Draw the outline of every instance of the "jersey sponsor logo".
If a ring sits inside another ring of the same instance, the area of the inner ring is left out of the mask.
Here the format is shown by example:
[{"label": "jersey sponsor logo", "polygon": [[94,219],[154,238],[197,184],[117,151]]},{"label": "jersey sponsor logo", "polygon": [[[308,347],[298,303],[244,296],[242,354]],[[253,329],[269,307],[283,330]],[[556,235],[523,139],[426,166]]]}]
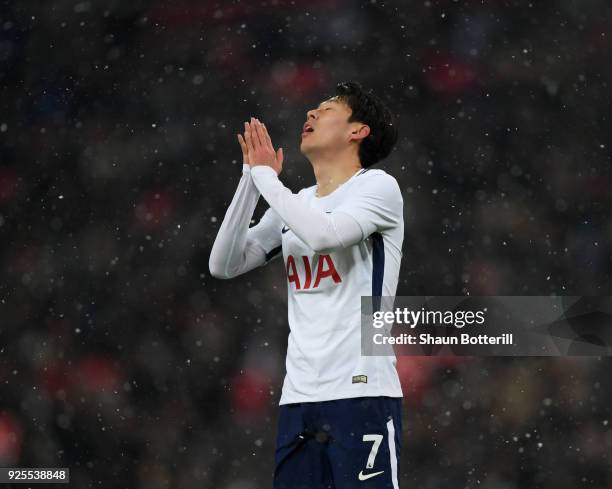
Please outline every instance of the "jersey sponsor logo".
[{"label": "jersey sponsor logo", "polygon": [[358,475],[358,477],[360,481],[364,481],[376,476],[377,476],[381,474],[385,472],[383,471],[381,471],[368,474],[363,474],[363,471],[360,471]]},{"label": "jersey sponsor logo", "polygon": [[287,278],[289,283],[293,283],[296,290],[318,288],[323,279],[331,279],[336,283],[343,282],[337,271],[333,261],[330,255],[318,255],[318,261],[314,283],[311,288],[312,278],[312,268],[310,262],[309,256],[301,256],[304,267],[304,276],[302,281],[298,273],[295,261],[295,257],[288,255],[286,263]]}]

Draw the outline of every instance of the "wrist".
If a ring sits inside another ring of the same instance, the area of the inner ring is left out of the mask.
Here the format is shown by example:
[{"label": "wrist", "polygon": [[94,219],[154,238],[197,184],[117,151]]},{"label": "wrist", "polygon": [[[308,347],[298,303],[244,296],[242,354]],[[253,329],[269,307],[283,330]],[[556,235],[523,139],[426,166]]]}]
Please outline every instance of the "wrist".
[{"label": "wrist", "polygon": [[274,176],[278,176],[278,174],[275,169],[271,166],[264,163],[258,163],[260,164],[254,163],[256,164],[251,164],[251,173],[255,172],[261,175],[270,175],[274,174]]},{"label": "wrist", "polygon": [[268,176],[273,175],[277,177],[278,175],[275,169],[272,167],[268,165],[258,164],[260,165],[252,165],[251,167],[251,171],[252,175]]}]

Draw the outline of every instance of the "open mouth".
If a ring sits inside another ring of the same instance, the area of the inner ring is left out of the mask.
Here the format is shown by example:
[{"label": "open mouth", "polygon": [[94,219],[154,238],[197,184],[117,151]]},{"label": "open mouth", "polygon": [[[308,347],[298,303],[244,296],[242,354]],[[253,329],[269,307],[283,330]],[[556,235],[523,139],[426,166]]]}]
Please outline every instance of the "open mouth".
[{"label": "open mouth", "polygon": [[313,132],[315,130],[311,127],[308,126],[303,130],[302,135],[303,136],[304,136],[308,134]]}]

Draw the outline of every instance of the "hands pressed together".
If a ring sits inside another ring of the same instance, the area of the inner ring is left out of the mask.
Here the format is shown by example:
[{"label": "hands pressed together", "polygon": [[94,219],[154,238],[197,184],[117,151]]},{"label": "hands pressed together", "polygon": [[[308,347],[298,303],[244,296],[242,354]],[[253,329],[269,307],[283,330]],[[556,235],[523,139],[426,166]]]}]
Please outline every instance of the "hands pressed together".
[{"label": "hands pressed together", "polygon": [[282,171],[283,155],[282,147],[275,151],[272,145],[271,139],[264,124],[255,118],[251,117],[251,122],[245,122],[245,129],[244,136],[239,134],[237,135],[243,154],[243,163],[248,165],[252,168],[256,166],[268,166],[274,169],[278,175]]}]

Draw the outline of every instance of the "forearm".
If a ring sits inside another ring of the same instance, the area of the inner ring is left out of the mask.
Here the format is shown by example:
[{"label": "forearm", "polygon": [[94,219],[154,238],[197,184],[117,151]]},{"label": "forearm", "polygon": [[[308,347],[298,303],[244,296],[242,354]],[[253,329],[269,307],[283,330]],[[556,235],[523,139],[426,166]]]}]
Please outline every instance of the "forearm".
[{"label": "forearm", "polygon": [[276,211],[287,226],[305,243],[316,252],[328,252],[351,245],[363,239],[361,229],[356,221],[346,214],[332,215],[306,205],[294,194],[280,182],[274,170],[267,166],[256,166],[251,169],[252,179],[258,190],[272,208]]},{"label": "forearm", "polygon": [[209,261],[209,268],[212,275],[218,278],[231,278],[259,266],[265,262],[265,252],[259,247],[248,243],[249,226],[260,195],[251,178],[249,166],[244,164],[242,175],[231,203],[227,210],[213,245]]}]

